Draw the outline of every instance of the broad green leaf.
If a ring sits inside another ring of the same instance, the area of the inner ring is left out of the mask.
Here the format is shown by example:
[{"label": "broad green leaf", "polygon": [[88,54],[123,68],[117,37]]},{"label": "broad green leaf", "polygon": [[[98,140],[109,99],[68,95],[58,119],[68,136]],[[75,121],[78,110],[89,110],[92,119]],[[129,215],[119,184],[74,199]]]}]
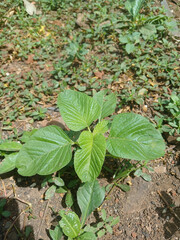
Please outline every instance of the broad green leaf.
[{"label": "broad green leaf", "polygon": [[71,238],[73,238],[77,237],[80,231],[81,226],[79,218],[75,212],[69,212],[65,213],[65,211],[61,210],[60,212],[60,216],[63,218],[59,221],[60,226],[62,229],[65,235]]},{"label": "broad green leaf", "polygon": [[82,213],[81,219],[82,225],[80,226],[83,226],[87,218],[94,210],[100,206],[104,199],[105,195],[105,189],[100,186],[97,180],[94,181],[85,183],[78,189],[77,194],[77,201]]},{"label": "broad green leaf", "polygon": [[123,113],[116,116],[113,120],[111,128],[109,137],[107,141],[107,148],[110,153],[115,156],[129,159],[140,160],[150,160],[158,158],[164,155],[165,148],[165,144],[163,139],[161,135],[148,120],[140,115],[132,113]]},{"label": "broad green leaf", "polygon": [[129,4],[127,9],[129,10],[132,15],[134,19],[135,19],[141,9],[143,4],[145,1],[146,0],[128,0]]},{"label": "broad green leaf", "polygon": [[70,162],[72,156],[71,147],[72,142],[59,126],[48,126],[40,129],[33,134],[29,141],[24,144],[19,153],[17,157],[16,164],[19,174],[26,176],[31,176],[37,174],[43,175],[47,175],[55,172],[59,170],[65,166]]},{"label": "broad green leaf", "polygon": [[101,108],[101,111],[99,117],[98,117],[100,120],[112,114],[113,113],[114,113],[116,106],[117,99],[115,95],[115,94],[112,93],[108,95],[107,94],[106,96],[107,92],[106,90],[103,90],[99,92],[94,95],[93,98],[97,101]]},{"label": "broad green leaf", "polygon": [[95,126],[93,133],[94,135],[98,133],[102,133],[103,134],[108,131],[108,126],[107,126],[109,122],[109,121],[104,120],[100,122]]},{"label": "broad green leaf", "polygon": [[156,33],[156,29],[155,25],[151,24],[147,24],[145,25],[142,27],[141,27],[140,31],[142,34],[142,35],[146,37],[146,36],[149,37]]},{"label": "broad green leaf", "polygon": [[0,161],[0,174],[2,174],[10,171],[16,168],[16,166],[15,166],[18,153],[14,153],[7,155],[2,161],[1,163]]},{"label": "broad green leaf", "polygon": [[49,232],[50,236],[52,239],[53,240],[60,240],[63,235],[63,233],[59,225],[57,225],[54,230],[51,230],[50,228]]},{"label": "broad green leaf", "polygon": [[127,43],[125,47],[125,49],[128,54],[132,53],[135,49],[135,45],[131,43]]},{"label": "broad green leaf", "polygon": [[82,182],[92,181],[96,179],[100,173],[104,161],[106,150],[106,140],[104,136],[101,133],[93,135],[94,134],[88,131],[83,131],[85,132],[82,132],[78,141],[81,148],[81,149],[77,150],[75,154],[74,160],[74,164],[75,170]]},{"label": "broad green leaf", "polygon": [[58,99],[58,104],[60,111],[61,114],[64,120],[69,128],[74,131],[78,131],[83,129],[89,126],[93,121],[97,119],[100,113],[100,107],[94,99],[90,97],[83,93],[71,90],[67,90],[59,94]]},{"label": "broad green leaf", "polygon": [[0,150],[3,151],[8,151],[6,152],[11,151],[9,152],[13,151],[11,152],[18,151],[21,149],[22,145],[21,143],[15,142],[2,142],[4,143],[0,144]]},{"label": "broad green leaf", "polygon": [[21,141],[21,142],[25,143],[30,140],[30,137],[39,129],[34,129],[31,131],[25,131],[20,139]]},{"label": "broad green leaf", "polygon": [[84,232],[84,233],[79,236],[78,236],[77,240],[97,240],[97,238],[95,234],[91,232]]},{"label": "broad green leaf", "polygon": [[72,194],[70,190],[69,189],[66,195],[65,200],[66,206],[70,208],[70,206],[71,208],[74,202]]},{"label": "broad green leaf", "polygon": [[49,199],[53,197],[56,191],[56,187],[57,186],[53,185],[46,191],[45,196],[46,201],[48,199]]}]

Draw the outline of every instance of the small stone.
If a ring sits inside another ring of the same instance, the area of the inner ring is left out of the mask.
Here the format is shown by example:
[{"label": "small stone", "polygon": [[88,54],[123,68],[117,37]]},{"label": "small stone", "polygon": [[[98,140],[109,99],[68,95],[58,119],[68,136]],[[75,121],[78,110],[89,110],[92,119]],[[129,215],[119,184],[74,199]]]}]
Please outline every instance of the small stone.
[{"label": "small stone", "polygon": [[137,233],[136,232],[132,232],[132,234],[131,234],[133,238],[136,238],[137,237]]},{"label": "small stone", "polygon": [[166,166],[158,166],[154,168],[154,172],[158,173],[159,174],[166,173]]},{"label": "small stone", "polygon": [[177,193],[180,194],[180,186],[177,190]]}]

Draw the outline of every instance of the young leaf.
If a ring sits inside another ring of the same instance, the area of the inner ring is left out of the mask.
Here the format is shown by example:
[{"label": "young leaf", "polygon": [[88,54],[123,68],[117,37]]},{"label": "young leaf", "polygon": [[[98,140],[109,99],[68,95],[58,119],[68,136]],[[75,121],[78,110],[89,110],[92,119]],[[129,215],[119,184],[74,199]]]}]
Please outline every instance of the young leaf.
[{"label": "young leaf", "polygon": [[131,5],[130,10],[128,6],[128,9],[132,15],[134,19],[136,18],[139,12],[142,7],[142,6],[145,1],[146,0],[128,0],[130,7]]},{"label": "young leaf", "polygon": [[53,181],[56,185],[60,187],[63,186],[64,186],[64,182],[63,179],[62,179],[59,177],[55,177],[54,176]]},{"label": "young leaf", "polygon": [[93,98],[97,101],[101,108],[101,111],[99,117],[100,120],[112,114],[113,113],[114,113],[116,106],[117,99],[115,95],[115,94],[112,93],[106,96],[107,91],[105,90],[103,90],[99,92],[94,95]]},{"label": "young leaf", "polygon": [[74,202],[73,197],[71,191],[67,190],[69,191],[67,192],[65,200],[66,206],[70,208],[70,206],[71,208]]},{"label": "young leaf", "polygon": [[63,235],[63,233],[59,225],[57,225],[54,230],[49,229],[49,233],[51,238],[53,239],[51,240],[60,240]]},{"label": "young leaf", "polygon": [[101,212],[101,216],[103,221],[107,220],[106,219],[106,213],[105,209],[102,209]]},{"label": "young leaf", "polygon": [[127,43],[125,47],[126,52],[129,54],[133,52],[135,48],[135,45],[131,43]]},{"label": "young leaf", "polygon": [[2,174],[10,171],[14,169],[16,166],[15,167],[16,160],[18,153],[13,153],[8,155],[2,160],[4,161],[0,162],[0,174]]},{"label": "young leaf", "polygon": [[81,210],[82,215],[81,218],[82,218],[81,221],[82,222],[81,226],[83,226],[87,218],[94,210],[100,206],[103,201],[105,196],[105,192],[104,188],[100,187],[100,186],[97,180],[94,180],[96,181],[86,183],[78,189],[77,194],[77,198],[78,204]]},{"label": "young leaf", "polygon": [[21,143],[15,142],[2,142],[4,143],[0,144],[0,150],[3,151],[8,151],[6,152],[11,151],[9,152],[19,151],[21,149],[22,145]]},{"label": "young leaf", "polygon": [[84,182],[91,181],[95,180],[100,173],[104,161],[106,150],[106,140],[104,136],[100,133],[95,135],[88,131],[85,131],[81,133],[78,143],[79,142],[81,149],[77,150],[75,154],[74,160],[74,164],[75,170],[80,179]]},{"label": "young leaf", "polygon": [[101,229],[103,230],[98,231],[98,233],[97,233],[99,238],[103,237],[105,234],[105,229]]},{"label": "young leaf", "polygon": [[126,192],[130,190],[130,186],[126,184],[117,184],[117,186],[118,186],[125,192]]},{"label": "young leaf", "polygon": [[97,240],[97,238],[95,234],[91,232],[84,232],[84,233],[79,236],[78,236],[77,240]]},{"label": "young leaf", "polygon": [[77,237],[80,231],[81,226],[79,218],[76,214],[77,213],[71,212],[65,213],[65,211],[61,210],[60,212],[60,216],[63,218],[59,221],[60,226],[62,229],[65,235],[71,238],[73,238]]},{"label": "young leaf", "polygon": [[56,191],[56,186],[52,185],[46,192],[45,194],[45,198],[46,200],[52,198],[54,195]]},{"label": "young leaf", "polygon": [[55,126],[46,126],[48,127],[42,128],[35,132],[27,143],[25,143],[18,154],[16,162],[16,166],[20,175],[27,176],[31,176],[37,174],[43,175],[47,175],[55,172],[59,170],[65,166],[70,162],[72,155],[71,146],[72,142],[59,126]]},{"label": "young leaf", "polygon": [[164,155],[165,148],[165,144],[163,139],[161,135],[147,119],[137,114],[131,113],[123,113],[116,116],[113,120],[111,128],[109,137],[107,141],[107,148],[110,153],[115,156],[129,159],[140,160],[150,160],[158,158]]},{"label": "young leaf", "polygon": [[90,126],[91,123],[99,117],[100,111],[100,107],[96,101],[92,98],[83,93],[71,90],[67,90],[59,94],[58,99],[58,104],[60,111],[61,114],[64,120],[69,128],[74,131],[78,131]]},{"label": "young leaf", "polygon": [[146,173],[142,173],[141,176],[144,180],[148,182],[152,180],[151,175],[150,175]]},{"label": "young leaf", "polygon": [[2,199],[0,199],[0,208],[2,208],[3,210],[3,208],[6,204],[6,199],[4,198]]},{"label": "young leaf", "polygon": [[108,131],[108,127],[107,126],[109,122],[109,121],[104,120],[100,122],[95,126],[93,133],[94,135],[98,133],[102,133],[103,134]]}]

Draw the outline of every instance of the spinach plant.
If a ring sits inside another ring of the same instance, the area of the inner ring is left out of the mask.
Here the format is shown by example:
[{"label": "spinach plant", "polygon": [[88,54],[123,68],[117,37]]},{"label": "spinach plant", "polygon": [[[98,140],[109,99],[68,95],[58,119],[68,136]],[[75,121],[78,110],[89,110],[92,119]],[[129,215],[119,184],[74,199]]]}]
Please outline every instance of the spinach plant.
[{"label": "spinach plant", "polygon": [[[36,174],[43,175],[49,175],[60,170],[62,174],[68,165],[74,166],[75,171],[82,183],[77,192],[77,201],[81,211],[81,221],[75,212],[71,212],[59,211],[62,218],[59,223],[61,228],[56,228],[51,234],[59,234],[61,229],[66,236],[70,239],[96,239],[96,235],[92,232],[87,232],[84,227],[87,218],[91,212],[102,204],[105,196],[105,192],[104,188],[100,187],[96,179],[100,173],[106,156],[114,158],[123,158],[136,160],[141,163],[161,157],[164,154],[165,146],[163,139],[159,131],[145,118],[140,115],[133,113],[122,113],[114,116],[112,121],[104,119],[115,112],[116,104],[116,96],[112,93],[108,95],[106,90],[95,93],[93,98],[83,93],[71,90],[66,90],[58,95],[58,104],[61,115],[70,130],[68,133],[64,131],[59,127],[54,125],[45,127],[25,134],[21,140],[26,143],[24,144],[13,142],[5,142],[0,145],[0,150],[6,154],[0,166],[0,174],[10,171],[17,167],[19,175],[28,176],[32,176]],[[50,198],[56,191],[56,186],[53,185],[46,193],[46,199]],[[58,187],[64,186],[64,182],[59,176],[52,179]],[[75,139],[71,136],[78,132],[78,137]],[[115,178],[122,177],[122,173],[118,173]],[[133,169],[129,169],[124,177]],[[72,205],[70,200],[70,208]]]},{"label": "spinach plant", "polygon": [[[47,175],[55,172],[65,167],[72,159],[73,147],[77,145],[73,160],[75,171],[82,182],[94,181],[99,175],[107,152],[111,155],[117,157],[131,159],[139,161],[146,161],[158,158],[164,154],[165,145],[161,135],[147,119],[137,114],[131,113],[122,113],[115,116],[110,126],[109,121],[103,119],[114,112],[116,105],[116,98],[114,94],[107,95],[105,90],[96,93],[93,98],[83,93],[70,90],[66,90],[59,94],[58,101],[60,112],[67,126],[73,131],[81,131],[79,138],[74,142],[59,126],[48,126],[38,130],[33,133],[22,147],[19,143],[15,150],[21,149],[18,153],[14,153],[5,157],[1,164],[1,173],[6,172],[10,169],[14,168],[18,168],[18,173],[24,176],[32,176],[36,174]],[[95,120],[99,120],[95,126],[93,125]],[[106,138],[104,135],[106,132]]]}]

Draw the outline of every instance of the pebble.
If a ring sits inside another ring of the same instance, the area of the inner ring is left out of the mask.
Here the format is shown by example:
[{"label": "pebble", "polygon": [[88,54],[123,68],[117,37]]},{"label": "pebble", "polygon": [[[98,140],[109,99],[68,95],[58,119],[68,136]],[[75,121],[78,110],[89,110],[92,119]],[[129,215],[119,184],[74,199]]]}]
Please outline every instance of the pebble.
[{"label": "pebble", "polygon": [[180,194],[180,186],[177,190],[177,193]]},{"label": "pebble", "polygon": [[166,166],[158,166],[154,168],[154,172],[158,173],[159,174],[166,173]]}]

